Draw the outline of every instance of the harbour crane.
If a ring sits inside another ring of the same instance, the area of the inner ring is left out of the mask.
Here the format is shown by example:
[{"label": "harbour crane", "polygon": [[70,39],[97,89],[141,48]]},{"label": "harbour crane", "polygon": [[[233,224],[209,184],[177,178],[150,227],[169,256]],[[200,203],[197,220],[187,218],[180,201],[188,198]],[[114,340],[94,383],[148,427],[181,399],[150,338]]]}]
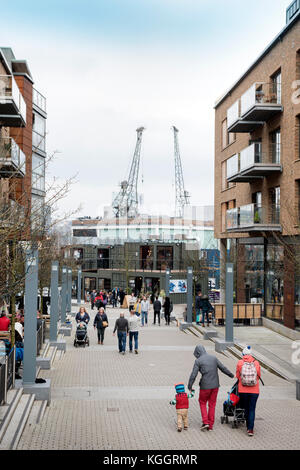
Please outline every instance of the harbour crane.
[{"label": "harbour crane", "polygon": [[174,148],[175,170],[175,213],[176,217],[183,217],[184,213],[184,207],[190,204],[190,197],[189,193],[185,190],[182,166],[179,148],[178,136],[179,130],[174,126],[172,127],[174,134]]},{"label": "harbour crane", "polygon": [[115,198],[112,205],[114,213],[116,218],[125,217],[136,217],[138,214],[138,189],[137,189],[139,173],[142,136],[145,129],[144,127],[141,127],[136,130],[137,134],[137,140],[134,154],[130,170],[128,179],[121,182],[120,186],[120,190],[118,194]]}]

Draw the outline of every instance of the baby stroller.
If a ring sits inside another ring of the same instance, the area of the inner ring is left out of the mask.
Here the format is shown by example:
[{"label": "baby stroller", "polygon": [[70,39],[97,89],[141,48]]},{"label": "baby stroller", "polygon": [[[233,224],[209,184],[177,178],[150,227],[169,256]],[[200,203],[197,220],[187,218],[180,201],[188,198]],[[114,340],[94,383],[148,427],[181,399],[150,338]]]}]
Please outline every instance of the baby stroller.
[{"label": "baby stroller", "polygon": [[223,407],[223,415],[221,418],[221,423],[224,424],[224,423],[229,424],[229,417],[233,417],[232,424],[232,428],[238,428],[239,424],[245,424],[245,410],[240,407],[239,406],[238,382],[237,381],[228,394],[228,399],[224,402]]},{"label": "baby stroller", "polygon": [[82,322],[77,325],[76,334],[75,332],[74,346],[77,347],[81,345],[83,345],[85,348],[86,345],[89,346],[89,339],[87,333],[87,325],[84,323]]}]

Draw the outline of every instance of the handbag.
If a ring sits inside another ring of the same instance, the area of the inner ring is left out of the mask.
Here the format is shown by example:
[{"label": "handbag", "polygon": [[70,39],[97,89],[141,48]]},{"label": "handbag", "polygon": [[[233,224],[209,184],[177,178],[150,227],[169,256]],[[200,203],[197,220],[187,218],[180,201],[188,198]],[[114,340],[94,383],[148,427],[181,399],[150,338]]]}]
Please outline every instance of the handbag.
[{"label": "handbag", "polygon": [[102,324],[104,328],[108,327],[108,322],[107,321],[103,321]]}]

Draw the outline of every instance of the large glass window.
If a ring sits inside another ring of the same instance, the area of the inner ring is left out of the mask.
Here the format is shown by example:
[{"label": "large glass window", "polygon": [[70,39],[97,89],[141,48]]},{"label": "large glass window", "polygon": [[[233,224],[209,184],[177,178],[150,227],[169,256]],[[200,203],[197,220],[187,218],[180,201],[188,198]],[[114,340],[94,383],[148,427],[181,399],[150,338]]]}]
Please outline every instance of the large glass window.
[{"label": "large glass window", "polygon": [[45,146],[46,124],[46,120],[38,114],[37,113],[33,113],[33,133],[32,137],[33,147],[34,147],[45,152]]},{"label": "large glass window", "polygon": [[45,159],[35,154],[32,154],[32,188],[35,189],[42,191],[45,191]]},{"label": "large glass window", "polygon": [[160,270],[165,270],[166,268],[173,269],[173,247],[157,247],[157,269]]}]

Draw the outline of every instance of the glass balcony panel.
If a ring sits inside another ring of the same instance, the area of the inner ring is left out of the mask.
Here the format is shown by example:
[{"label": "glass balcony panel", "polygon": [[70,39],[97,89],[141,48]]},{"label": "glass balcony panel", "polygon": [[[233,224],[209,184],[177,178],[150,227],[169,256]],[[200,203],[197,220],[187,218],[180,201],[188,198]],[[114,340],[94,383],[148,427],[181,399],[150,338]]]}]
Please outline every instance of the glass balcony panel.
[{"label": "glass balcony panel", "polygon": [[33,89],[33,104],[40,108],[40,109],[46,113],[46,98],[39,92],[35,89]]},{"label": "glass balcony panel", "polygon": [[239,100],[237,100],[227,111],[227,127],[229,127],[238,120],[240,116],[239,109]]},{"label": "glass balcony panel", "polygon": [[249,226],[253,224],[254,216],[254,204],[250,204],[250,205],[243,206],[239,208],[240,215],[239,226],[242,227]]},{"label": "glass balcony panel", "polygon": [[228,210],[226,214],[226,225],[227,229],[233,229],[238,227],[238,208],[233,208],[235,209]]},{"label": "glass balcony panel", "polygon": [[281,83],[271,82],[273,83],[255,83],[242,95],[241,100],[241,116],[243,117],[249,110],[255,106],[275,104],[281,104]]},{"label": "glass balcony panel", "polygon": [[234,155],[234,156],[227,160],[227,178],[229,178],[235,175],[239,172],[239,158],[238,154]]},{"label": "glass balcony panel", "polygon": [[20,170],[25,174],[25,168],[26,156],[15,141],[11,138],[0,138],[0,162],[8,164],[13,164],[15,170]]},{"label": "glass balcony panel", "polygon": [[19,94],[20,100],[19,108],[20,112],[20,113],[25,123],[26,123],[26,104],[24,99],[21,93]]}]

